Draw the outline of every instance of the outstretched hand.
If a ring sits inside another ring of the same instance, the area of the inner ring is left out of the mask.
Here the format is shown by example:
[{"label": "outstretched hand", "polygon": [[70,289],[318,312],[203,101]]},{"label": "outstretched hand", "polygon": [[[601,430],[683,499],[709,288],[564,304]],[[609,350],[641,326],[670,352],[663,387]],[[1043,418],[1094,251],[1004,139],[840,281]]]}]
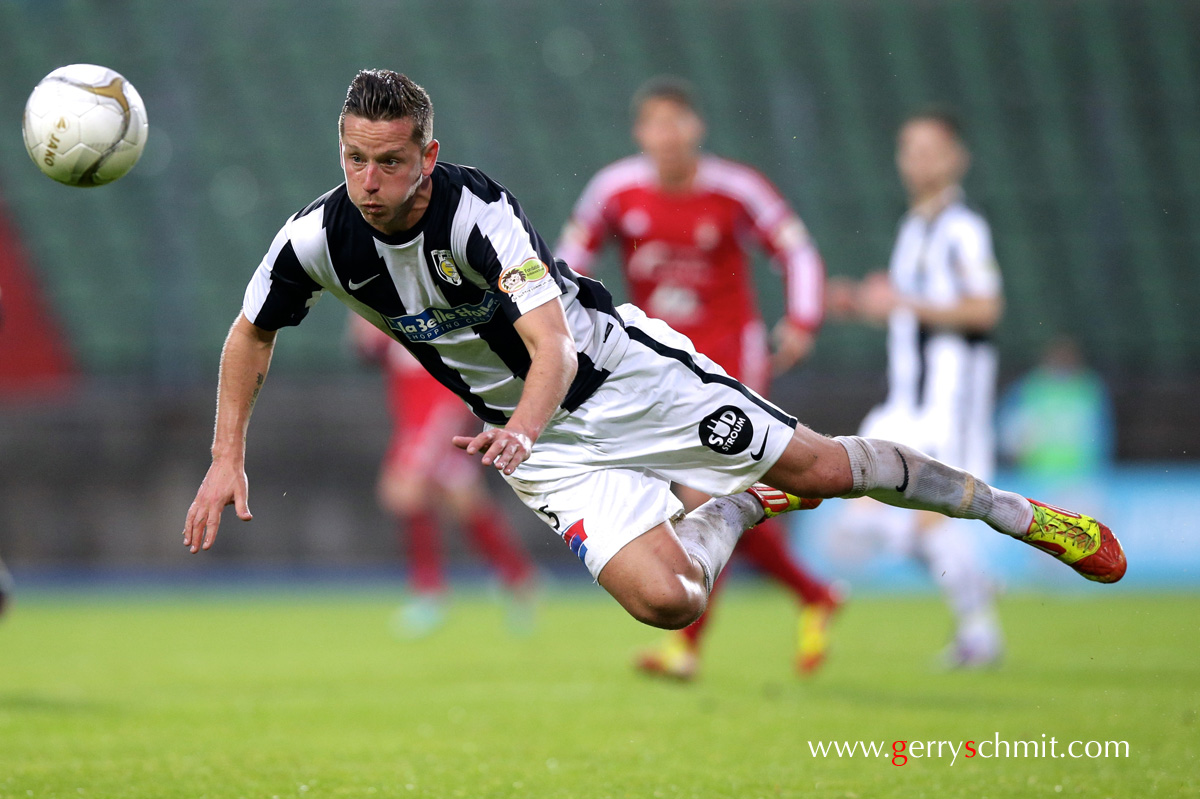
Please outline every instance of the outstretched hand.
[{"label": "outstretched hand", "polygon": [[815,337],[811,332],[794,324],[785,317],[772,330],[775,347],[771,355],[771,376],[779,376],[791,369],[810,355],[814,347]]},{"label": "outstretched hand", "polygon": [[520,464],[529,458],[532,447],[532,442],[529,436],[522,433],[501,428],[490,428],[473,437],[465,436],[455,436],[452,440],[453,445],[473,455],[483,452],[482,463],[486,466],[493,466],[507,475],[511,475]]},{"label": "outstretched hand", "polygon": [[213,462],[187,514],[183,536],[183,543],[193,554],[211,547],[217,534],[223,509],[233,503],[238,517],[244,521],[253,519],[247,504],[248,482],[243,466],[222,460]]}]

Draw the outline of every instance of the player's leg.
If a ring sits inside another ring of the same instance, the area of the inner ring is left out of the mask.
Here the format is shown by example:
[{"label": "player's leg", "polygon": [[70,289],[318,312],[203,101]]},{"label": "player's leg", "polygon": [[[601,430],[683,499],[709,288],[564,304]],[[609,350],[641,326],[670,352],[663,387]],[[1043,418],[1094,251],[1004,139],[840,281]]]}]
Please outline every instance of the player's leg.
[{"label": "player's leg", "polygon": [[955,624],[954,638],[945,653],[945,664],[954,667],[979,667],[991,665],[999,661],[1003,654],[1003,639],[995,606],[995,586],[980,562],[975,539],[960,528],[963,522],[920,511],[915,540],[916,554],[942,592]]},{"label": "player's leg", "polygon": [[910,447],[890,441],[850,436],[829,439],[799,425],[783,454],[768,471],[763,480],[791,494],[816,497],[847,497],[868,496],[890,505],[934,512],[956,518],[981,519],[998,531],[1050,552],[1089,579],[1108,582],[1119,580],[1125,569],[1125,556],[1110,530],[1092,519],[1031,501],[1014,493],[996,489],[968,473],[946,465]]},{"label": "player's leg", "polygon": [[[990,348],[969,346],[958,340],[933,341],[927,348],[927,383],[920,423],[912,429],[923,450],[986,481],[994,472],[995,448],[993,424],[996,360]],[[916,513],[915,553],[941,590],[955,623],[954,637],[942,656],[944,666],[974,668],[995,665],[1003,656],[1003,640],[995,604],[995,585],[981,562],[976,537],[964,533],[964,523],[927,512]]]},{"label": "player's leg", "polygon": [[800,561],[794,556],[789,548],[782,523],[775,521],[765,521],[742,535],[734,553],[744,558],[757,569],[786,588],[803,604],[826,604],[832,602],[832,587],[808,572]]},{"label": "player's leg", "polygon": [[667,629],[681,629],[696,620],[705,608],[714,581],[725,566],[741,533],[767,516],[801,507],[780,492],[765,486],[710,500],[686,515],[668,480],[640,468],[578,469],[579,447],[569,443],[562,446],[543,437],[540,457],[547,463],[541,471],[565,476],[537,479],[535,470],[526,470],[527,477],[510,476],[506,478],[523,502],[551,525],[599,582],[633,616],[646,624]]},{"label": "player's leg", "polygon": [[797,625],[795,668],[803,675],[813,674],[824,662],[829,650],[829,629],[831,621],[841,607],[842,599],[833,587],[809,574],[789,549],[782,521],[768,520],[745,532],[734,551],[762,572],[789,590],[802,603]]},{"label": "player's leg", "polygon": [[493,568],[506,588],[514,592],[523,592],[529,590],[535,571],[533,564],[525,551],[517,542],[517,537],[507,518],[486,486],[484,475],[475,460],[461,451],[448,449],[448,453],[441,463],[439,469],[445,506],[459,526],[466,532],[471,543],[482,555],[489,566]]},{"label": "player's leg", "polygon": [[479,551],[487,565],[496,572],[505,590],[504,600],[506,625],[511,633],[522,635],[532,632],[536,622],[536,569],[510,524],[508,517],[487,487],[486,479],[478,462],[460,450],[450,449],[439,469],[446,507],[452,514],[459,529],[464,531],[473,548]]},{"label": "player's leg", "polygon": [[430,403],[427,407],[411,409],[408,416],[396,418],[392,439],[377,486],[379,505],[394,519],[397,540],[407,562],[412,598],[398,610],[393,620],[394,631],[405,637],[422,637],[438,629],[444,623],[446,584],[442,548],[442,532],[438,512],[442,502],[442,493],[435,477],[440,474],[439,464],[447,451],[454,451],[445,445],[450,424],[459,418],[457,408]]},{"label": "player's leg", "polygon": [[[637,669],[648,674],[662,676],[684,681],[693,679],[698,671],[700,646],[705,632],[714,612],[716,599],[726,581],[723,575],[718,577],[709,593],[705,610],[696,621],[681,630],[669,632],[658,645],[638,653],[635,659],[635,665]],[[678,485],[673,488],[686,510],[691,511],[703,504],[711,498],[707,495],[686,486]]]},{"label": "player's leg", "polygon": [[394,520],[397,543],[407,562],[411,599],[399,608],[393,618],[393,628],[398,635],[411,638],[428,635],[441,626],[444,620],[446,582],[443,566],[441,532],[434,501],[438,494],[435,485],[427,479],[423,471],[405,466],[402,460],[390,459],[381,472],[378,487],[380,505]]},{"label": "player's leg", "polygon": [[648,625],[666,629],[682,629],[696,620],[705,609],[709,590],[708,576],[699,562],[687,551],[669,522],[664,522],[632,540],[611,558],[597,577],[598,582],[631,616]]},{"label": "player's leg", "polygon": [[789,497],[782,492],[764,485],[757,485],[746,491],[711,499],[672,525],[666,522],[629,543],[611,559],[597,579],[634,617],[652,626],[679,629],[695,621],[706,608],[708,597],[743,533],[763,520],[781,513],[815,506],[815,502]]}]

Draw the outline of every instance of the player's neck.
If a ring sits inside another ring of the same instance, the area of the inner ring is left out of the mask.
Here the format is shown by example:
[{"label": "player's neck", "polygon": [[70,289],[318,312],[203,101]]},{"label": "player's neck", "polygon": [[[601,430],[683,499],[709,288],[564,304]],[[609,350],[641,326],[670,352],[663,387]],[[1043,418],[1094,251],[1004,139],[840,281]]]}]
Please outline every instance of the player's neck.
[{"label": "player's neck", "polygon": [[691,191],[698,168],[699,158],[691,158],[675,163],[661,163],[656,164],[659,184],[660,188],[669,193],[683,193]]},{"label": "player's neck", "polygon": [[958,183],[939,187],[911,196],[909,206],[911,212],[926,219],[933,219],[952,203],[960,199],[962,195],[962,190]]},{"label": "player's neck", "polygon": [[418,226],[429,206],[432,195],[433,179],[429,176],[425,176],[411,198],[399,209],[393,225],[388,226],[393,229],[379,231],[387,235],[394,236],[402,235]]}]

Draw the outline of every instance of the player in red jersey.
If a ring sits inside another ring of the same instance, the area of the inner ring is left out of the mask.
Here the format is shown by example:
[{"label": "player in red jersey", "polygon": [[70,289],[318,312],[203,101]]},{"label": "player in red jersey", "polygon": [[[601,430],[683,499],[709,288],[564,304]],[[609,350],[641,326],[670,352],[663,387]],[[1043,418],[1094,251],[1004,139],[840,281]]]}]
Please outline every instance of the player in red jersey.
[{"label": "player in red jersey", "polygon": [[351,332],[360,355],[385,367],[389,412],[394,426],[377,485],[380,505],[397,520],[397,534],[406,544],[413,601],[399,610],[393,624],[397,634],[416,638],[434,631],[444,620],[445,579],[441,548],[441,532],[437,511],[443,508],[489,562],[513,597],[509,624],[520,631],[532,621],[531,596],[534,569],[485,486],[479,464],[461,450],[445,445],[453,437],[478,427],[468,407],[427,372],[406,349],[359,316],[351,316]]},{"label": "player in red jersey", "polygon": [[[631,302],[690,338],[697,348],[754,391],[765,394],[772,374],[783,373],[808,355],[822,319],[824,265],[802,222],[774,186],[753,168],[700,151],[705,128],[689,83],[666,77],[651,80],[633,97],[634,137],[642,152],[620,160],[601,170],[582,192],[556,251],[574,270],[587,274],[599,250],[611,239],[617,242]],[[803,604],[796,661],[801,673],[810,673],[823,661],[827,648],[827,624],[840,603],[833,589],[807,573],[789,552],[780,522],[767,522],[742,536],[736,552],[793,592]],[[712,608],[712,597],[707,610],[694,624],[671,636],[661,648],[639,655],[638,666],[644,671],[688,680],[695,675],[701,637]],[[782,273],[787,311],[771,333],[776,348],[771,354],[765,324],[757,302],[747,247],[753,242],[763,249]],[[689,511],[709,497],[679,485],[675,488]]]}]

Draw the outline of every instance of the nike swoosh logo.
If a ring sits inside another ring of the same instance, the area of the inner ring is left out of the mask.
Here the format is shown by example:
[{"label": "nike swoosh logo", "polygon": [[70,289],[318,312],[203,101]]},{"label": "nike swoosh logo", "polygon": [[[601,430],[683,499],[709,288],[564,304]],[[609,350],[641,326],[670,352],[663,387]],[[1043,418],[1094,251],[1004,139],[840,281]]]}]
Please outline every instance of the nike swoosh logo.
[{"label": "nike swoosh logo", "polygon": [[354,291],[360,289],[368,283],[380,276],[379,274],[376,274],[358,283],[351,281],[348,282],[348,286],[349,290]]},{"label": "nike swoosh logo", "polygon": [[765,453],[765,448],[770,434],[770,430],[767,430],[764,436],[761,446],[757,453],[752,453],[751,458],[756,461],[761,460]]},{"label": "nike swoosh logo", "polygon": [[897,454],[901,460],[903,468],[903,479],[902,484],[896,487],[896,491],[903,493],[909,485],[909,469],[906,461],[899,449],[894,447]]}]

